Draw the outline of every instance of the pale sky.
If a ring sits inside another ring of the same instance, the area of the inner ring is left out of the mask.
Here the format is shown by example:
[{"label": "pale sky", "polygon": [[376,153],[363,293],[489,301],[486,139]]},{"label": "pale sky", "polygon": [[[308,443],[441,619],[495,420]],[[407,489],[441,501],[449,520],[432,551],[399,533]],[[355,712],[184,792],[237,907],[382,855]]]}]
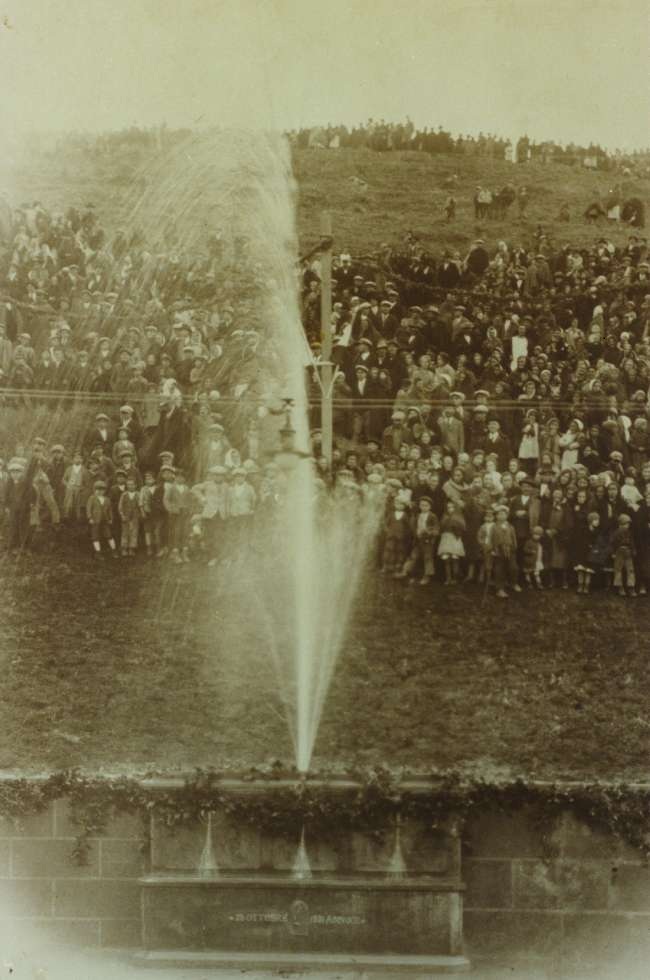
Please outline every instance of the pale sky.
[{"label": "pale sky", "polygon": [[650,110],[648,65],[650,0],[401,0],[229,0],[0,0],[0,132],[8,134],[27,129],[101,130],[166,122],[170,127],[215,124],[288,128],[331,121],[353,124],[371,117],[397,121],[409,114],[417,125],[442,125],[456,133],[496,132],[513,138],[526,131],[530,136],[632,149],[650,144]]}]

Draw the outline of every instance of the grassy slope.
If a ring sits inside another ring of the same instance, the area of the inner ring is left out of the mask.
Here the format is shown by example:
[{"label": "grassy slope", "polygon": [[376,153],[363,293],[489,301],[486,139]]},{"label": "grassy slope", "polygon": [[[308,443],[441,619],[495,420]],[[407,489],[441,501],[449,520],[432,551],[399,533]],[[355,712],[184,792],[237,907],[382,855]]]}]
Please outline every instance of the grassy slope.
[{"label": "grassy slope", "polygon": [[[587,599],[568,593],[526,594],[505,604],[483,596],[479,587],[425,590],[372,577],[356,610],[325,709],[315,753],[315,768],[390,765],[425,771],[431,767],[539,777],[645,778],[650,747],[650,679],[648,675],[647,601],[602,597]],[[208,765],[240,767],[279,758],[290,765],[292,753],[263,621],[258,617],[248,574],[222,576],[203,567],[148,566],[111,562],[98,566],[82,555],[64,551],[64,561],[31,559],[0,568],[0,644],[3,660],[0,682],[3,724],[0,728],[0,768],[83,767],[140,770]]]},{"label": "grassy slope", "polygon": [[[647,202],[650,195],[650,179],[623,178],[559,165],[517,166],[475,158],[433,157],[423,153],[407,152],[380,154],[369,151],[304,150],[295,154],[294,169],[298,185],[298,228],[302,247],[318,242],[320,211],[331,210],[337,249],[360,254],[373,250],[382,241],[393,242],[408,230],[414,230],[437,252],[445,247],[462,249],[480,232],[493,241],[504,237],[510,241],[530,241],[539,222],[552,232],[559,243],[589,244],[598,231],[584,221],[581,215],[599,191],[604,195],[616,181],[621,183],[624,197],[639,196]],[[82,158],[43,158],[23,161],[10,177],[9,188],[17,201],[38,198],[51,207],[81,206],[92,200],[111,227],[128,221],[126,202],[132,190],[132,178],[146,166],[145,159],[135,156],[119,163],[107,161],[92,162]],[[509,181],[527,185],[531,193],[528,220],[519,221],[515,205],[508,220],[475,224],[471,202],[477,182],[496,189]],[[449,193],[442,182],[454,172],[460,177],[454,194],[458,203],[458,220],[447,226],[441,210]],[[617,244],[625,241],[629,231],[602,223],[602,228]],[[569,203],[572,219],[569,225],[554,221],[563,202]],[[354,176],[368,182],[368,193],[360,193],[352,180]]]},{"label": "grassy slope", "polygon": [[[542,775],[642,777],[650,748],[647,604],[604,599],[585,600],[561,593],[521,598],[504,619],[502,606],[469,589],[451,596],[439,589],[426,601],[419,591],[372,584],[356,615],[326,706],[316,753],[318,763],[458,766]],[[291,755],[278,696],[274,691],[263,635],[214,618],[231,606],[230,587],[201,572],[96,567],[73,555],[0,568],[1,704],[0,767],[155,767],[254,762]],[[413,228],[436,250],[446,246],[462,248],[477,232],[469,202],[477,179],[497,187],[513,174],[531,187],[530,220],[487,225],[489,239],[526,240],[540,221],[549,227],[564,200],[580,215],[598,188],[605,191],[613,178],[559,167],[519,169],[499,164],[407,154],[307,151],[296,156],[301,244],[312,245],[318,238],[318,217],[324,207],[332,211],[337,247],[364,252]],[[11,182],[17,199],[39,198],[53,208],[94,201],[112,227],[122,221],[130,164],[91,166],[85,161],[41,160],[24,165]],[[458,171],[459,221],[450,228],[441,219],[444,176]],[[559,241],[590,242],[595,230],[576,219],[556,232]],[[624,193],[648,197],[649,181],[632,181]],[[370,185],[366,196],[356,194],[349,177],[360,176]],[[624,241],[627,232],[608,229],[615,241]],[[30,425],[21,411],[19,430]]]},{"label": "grassy slope", "polygon": [[[561,243],[569,241],[580,245],[592,242],[596,231],[583,220],[582,215],[599,190],[604,195],[617,178],[562,166],[517,166],[474,158],[434,157],[418,153],[377,154],[366,150],[339,154],[323,151],[304,151],[297,156],[295,166],[300,191],[299,230],[302,239],[313,241],[316,236],[318,211],[325,207],[331,208],[337,244],[358,253],[375,247],[382,241],[392,242],[409,230],[418,234],[437,255],[445,247],[463,249],[478,233],[491,242],[503,238],[511,242],[530,241],[539,222]],[[527,221],[518,220],[516,204],[506,221],[475,223],[471,198],[478,183],[497,189],[509,182],[529,187],[530,199]],[[459,174],[459,183],[453,192],[458,204],[458,219],[451,225],[446,224],[442,210],[449,193],[443,182],[453,173]],[[650,180],[629,179],[622,182],[625,196],[640,196],[646,201],[650,191]],[[555,221],[564,201],[569,204],[572,219],[569,225]],[[628,231],[607,226],[607,233],[617,243],[625,241]],[[366,196],[354,189],[353,175],[369,183]]]}]

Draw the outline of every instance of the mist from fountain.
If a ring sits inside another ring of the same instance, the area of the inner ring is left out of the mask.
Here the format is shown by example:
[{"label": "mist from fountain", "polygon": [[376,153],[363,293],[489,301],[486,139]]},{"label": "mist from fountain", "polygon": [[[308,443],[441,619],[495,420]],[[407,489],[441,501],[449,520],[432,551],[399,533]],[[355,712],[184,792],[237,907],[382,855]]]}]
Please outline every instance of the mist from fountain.
[{"label": "mist from fountain", "polygon": [[198,872],[201,877],[208,878],[216,877],[219,873],[219,869],[214,852],[212,833],[212,813],[209,811],[207,820],[206,835],[204,846],[200,858],[198,866]]},{"label": "mist from fountain", "polygon": [[[294,185],[288,143],[277,135],[228,131],[192,139],[165,154],[139,178],[142,186],[129,206],[131,228],[137,228],[153,246],[150,261],[155,264],[157,251],[172,237],[180,254],[204,255],[208,236],[218,234],[222,253],[232,257],[226,274],[231,295],[241,298],[249,322],[236,325],[256,332],[243,342],[239,339],[237,371],[239,403],[231,410],[231,418],[246,418],[248,399],[254,399],[264,450],[272,452],[277,445],[282,397],[293,398],[296,447],[307,455],[310,439],[305,369],[310,360],[299,311]],[[380,502],[361,501],[358,488],[340,487],[332,499],[320,492],[311,461],[294,458],[295,468],[280,471],[284,499],[273,528],[262,529],[255,559],[241,572],[240,586],[246,602],[240,616],[251,616],[251,594],[264,631],[295,751],[296,766],[302,773],[309,770],[322,711],[354,599],[381,513]],[[232,338],[225,337],[224,351],[237,346]]]},{"label": "mist from fountain", "polygon": [[292,869],[292,877],[301,880],[308,879],[312,877],[311,867],[306,847],[305,836],[305,828],[303,827],[301,831],[300,841]]},{"label": "mist from fountain", "polygon": [[402,850],[401,841],[401,822],[399,816],[396,821],[394,843],[394,848],[387,870],[387,876],[393,880],[401,880],[405,878],[407,874],[407,869]]}]

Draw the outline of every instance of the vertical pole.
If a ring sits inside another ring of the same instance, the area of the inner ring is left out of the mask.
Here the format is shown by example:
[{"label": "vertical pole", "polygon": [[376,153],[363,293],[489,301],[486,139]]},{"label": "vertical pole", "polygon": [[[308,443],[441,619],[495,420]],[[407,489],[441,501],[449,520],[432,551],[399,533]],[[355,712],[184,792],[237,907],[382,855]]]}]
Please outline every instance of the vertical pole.
[{"label": "vertical pole", "polygon": [[[321,369],[321,384],[322,388],[321,409],[322,451],[330,467],[332,462],[333,438],[332,370],[332,329],[331,318],[332,308],[331,275],[332,253],[331,247],[323,251],[320,256],[321,272],[321,350],[323,363]],[[321,236],[330,237],[332,233],[331,215],[324,211],[321,215]]]}]

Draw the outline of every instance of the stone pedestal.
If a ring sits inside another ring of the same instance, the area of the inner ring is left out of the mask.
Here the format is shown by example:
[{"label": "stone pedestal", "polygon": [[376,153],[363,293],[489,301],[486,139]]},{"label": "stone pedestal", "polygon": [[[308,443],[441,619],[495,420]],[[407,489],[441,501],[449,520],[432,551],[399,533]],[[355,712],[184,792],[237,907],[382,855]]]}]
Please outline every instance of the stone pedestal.
[{"label": "stone pedestal", "polygon": [[152,830],[152,873],[142,879],[143,949],[141,961],[146,964],[216,965],[244,969],[270,966],[276,969],[338,969],[346,966],[370,969],[457,972],[469,967],[462,951],[462,891],[458,841],[453,834],[428,834],[418,825],[402,828],[407,872],[398,878],[386,875],[392,844],[379,845],[358,835],[325,841],[306,840],[313,875],[300,879],[290,873],[298,844],[268,837],[251,829],[231,828],[221,822],[213,825],[213,849],[220,872],[204,878],[195,870],[204,841],[205,827],[170,835],[160,827]]},{"label": "stone pedestal", "polygon": [[211,879],[194,876],[152,875],[143,879],[143,941],[146,949],[291,952],[438,954],[459,954],[461,937],[459,884],[453,881],[398,881],[318,877],[300,881],[280,876],[224,876]]}]

